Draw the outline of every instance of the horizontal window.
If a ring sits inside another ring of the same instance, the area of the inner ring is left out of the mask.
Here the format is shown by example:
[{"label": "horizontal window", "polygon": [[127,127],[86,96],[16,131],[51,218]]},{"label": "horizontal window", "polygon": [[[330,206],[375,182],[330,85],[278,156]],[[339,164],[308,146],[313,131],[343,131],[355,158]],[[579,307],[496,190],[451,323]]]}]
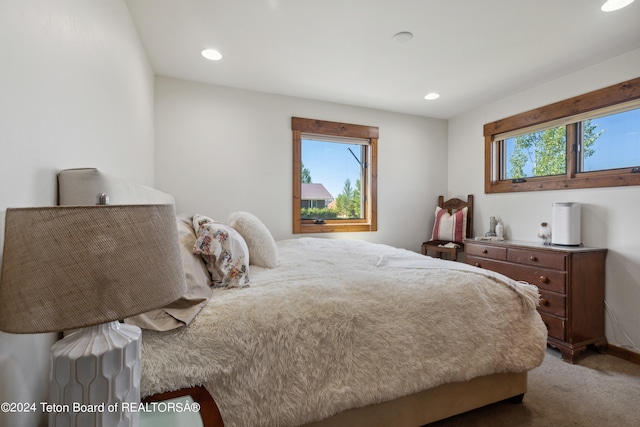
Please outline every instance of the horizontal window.
[{"label": "horizontal window", "polygon": [[640,185],[640,78],[623,83],[485,125],[485,192],[490,193],[633,185]]}]

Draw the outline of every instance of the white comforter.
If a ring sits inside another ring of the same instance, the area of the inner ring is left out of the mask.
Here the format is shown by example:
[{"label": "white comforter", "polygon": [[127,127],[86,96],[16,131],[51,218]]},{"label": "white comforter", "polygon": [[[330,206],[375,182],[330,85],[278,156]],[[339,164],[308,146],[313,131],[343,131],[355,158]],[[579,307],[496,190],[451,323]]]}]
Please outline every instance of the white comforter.
[{"label": "white comforter", "polygon": [[[279,264],[274,270],[251,266],[251,287],[242,289],[216,290],[209,303],[190,326],[169,332],[144,331],[141,394],[148,395],[203,383],[215,398],[227,427],[294,426],[322,419],[346,409],[389,400],[448,382],[461,381],[491,373],[530,370],[542,362],[546,345],[546,329],[535,309],[530,286],[517,284],[499,275],[487,275],[481,270],[387,246],[355,241],[303,238],[278,242]],[[462,269],[447,270],[448,265]]]}]

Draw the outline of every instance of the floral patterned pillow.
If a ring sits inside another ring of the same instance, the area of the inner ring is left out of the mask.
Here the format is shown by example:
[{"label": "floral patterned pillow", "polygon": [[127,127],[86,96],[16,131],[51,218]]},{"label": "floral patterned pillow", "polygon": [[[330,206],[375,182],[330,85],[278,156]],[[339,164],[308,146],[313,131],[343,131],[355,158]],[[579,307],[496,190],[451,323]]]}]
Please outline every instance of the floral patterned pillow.
[{"label": "floral patterned pillow", "polygon": [[203,215],[197,214],[193,216],[193,227],[196,233],[197,239],[193,249],[193,253],[202,255],[211,276],[214,287],[233,288],[241,288],[249,286],[249,251],[246,243],[240,234],[229,225],[215,221]]}]

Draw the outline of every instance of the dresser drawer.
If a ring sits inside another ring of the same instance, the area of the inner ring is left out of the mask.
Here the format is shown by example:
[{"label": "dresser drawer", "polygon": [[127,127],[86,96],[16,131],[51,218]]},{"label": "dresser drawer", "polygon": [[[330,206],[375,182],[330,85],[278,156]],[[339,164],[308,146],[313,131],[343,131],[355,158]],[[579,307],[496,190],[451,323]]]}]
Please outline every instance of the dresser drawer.
[{"label": "dresser drawer", "polygon": [[560,317],[565,317],[566,311],[566,297],[565,295],[547,291],[546,290],[538,289],[541,296],[540,303],[538,309],[539,311],[556,315]]},{"label": "dresser drawer", "polygon": [[566,270],[566,258],[564,254],[547,252],[543,251],[538,251],[534,249],[519,249],[509,248],[507,255],[507,261],[520,264],[542,266],[553,269],[562,270]]},{"label": "dresser drawer", "polygon": [[504,264],[501,268],[500,272],[505,275],[519,281],[523,281],[535,285],[541,289],[548,290],[563,294],[566,294],[566,273],[562,271],[553,270],[529,266],[512,264]]},{"label": "dresser drawer", "polygon": [[565,340],[565,319],[546,314],[540,311],[540,315],[548,331],[548,335],[563,341]]},{"label": "dresser drawer", "polygon": [[487,245],[467,244],[465,250],[467,255],[477,256],[487,258],[498,260],[503,260],[503,261],[507,259],[507,248],[503,247],[499,247]]},{"label": "dresser drawer", "polygon": [[535,285],[540,288],[564,294],[566,291],[566,273],[562,271],[551,270],[516,264],[512,264],[480,257],[472,256],[466,256],[466,261],[468,264],[498,272],[517,281],[523,281]]},{"label": "dresser drawer", "polygon": [[504,263],[498,262],[487,258],[477,257],[478,256],[465,255],[465,261],[466,263],[477,267],[487,269],[501,273],[506,275],[503,270]]}]

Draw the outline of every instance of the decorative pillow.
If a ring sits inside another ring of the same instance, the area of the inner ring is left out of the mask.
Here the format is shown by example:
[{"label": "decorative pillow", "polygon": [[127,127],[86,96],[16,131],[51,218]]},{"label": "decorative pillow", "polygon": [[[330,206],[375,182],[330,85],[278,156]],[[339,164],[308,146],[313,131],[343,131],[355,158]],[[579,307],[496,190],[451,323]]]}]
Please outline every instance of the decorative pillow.
[{"label": "decorative pillow", "polygon": [[468,208],[466,207],[455,212],[453,215],[449,214],[447,210],[436,206],[435,219],[431,240],[438,240],[460,242],[465,238],[467,225],[467,216]]},{"label": "decorative pillow", "polygon": [[197,239],[193,248],[193,253],[202,255],[215,287],[234,288],[240,288],[249,286],[249,251],[246,243],[240,233],[227,224],[221,223],[199,214],[193,216],[193,227],[196,232]]},{"label": "decorative pillow", "polygon": [[236,212],[229,215],[228,222],[234,229],[240,233],[246,242],[248,247],[251,260],[251,264],[267,268],[273,268],[277,266],[278,254],[276,243],[268,229],[257,217],[250,213],[246,212]]},{"label": "decorative pillow", "polygon": [[163,308],[157,309],[125,319],[125,323],[137,325],[142,328],[160,331],[165,331],[189,325],[206,304],[212,293],[211,286],[211,278],[202,257],[193,253],[193,247],[196,241],[196,236],[192,226],[191,217],[178,216],[176,219],[177,223],[181,254],[187,287],[186,291],[182,297]]}]

